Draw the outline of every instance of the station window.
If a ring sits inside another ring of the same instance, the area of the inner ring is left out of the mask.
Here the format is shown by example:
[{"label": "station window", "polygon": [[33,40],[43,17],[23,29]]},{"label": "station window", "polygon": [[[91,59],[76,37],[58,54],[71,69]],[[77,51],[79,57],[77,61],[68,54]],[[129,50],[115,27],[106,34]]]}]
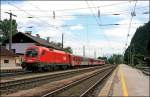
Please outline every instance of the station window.
[{"label": "station window", "polygon": [[16,49],[12,49],[13,53],[16,53]]},{"label": "station window", "polygon": [[4,60],[4,63],[9,63],[9,60]]}]

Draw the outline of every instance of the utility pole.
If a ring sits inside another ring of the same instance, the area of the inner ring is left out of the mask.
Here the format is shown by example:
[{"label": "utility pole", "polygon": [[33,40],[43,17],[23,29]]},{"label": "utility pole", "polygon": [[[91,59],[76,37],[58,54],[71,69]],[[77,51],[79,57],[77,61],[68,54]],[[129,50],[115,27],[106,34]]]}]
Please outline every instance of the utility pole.
[{"label": "utility pole", "polygon": [[47,38],[47,42],[50,43],[50,39],[53,37],[48,36]]},{"label": "utility pole", "polygon": [[128,65],[130,65],[130,48],[129,46],[128,53]]},{"label": "utility pole", "polygon": [[130,45],[129,52],[129,65],[131,65],[131,47]]},{"label": "utility pole", "polygon": [[63,48],[64,36],[62,32],[62,34],[62,50]]},{"label": "utility pole", "polygon": [[134,48],[134,43],[133,46],[132,53],[133,51],[132,58],[132,63],[134,66],[134,51],[135,53]]},{"label": "utility pole", "polygon": [[[2,40],[3,34],[3,32],[1,28],[0,30],[0,39]],[[0,47],[2,45],[2,41],[0,43]]]},{"label": "utility pole", "polygon": [[100,49],[101,57],[104,57],[103,49],[101,47]]},{"label": "utility pole", "polygon": [[12,14],[12,12],[4,12],[10,15],[10,26],[9,39],[9,51],[11,51],[12,41],[12,16],[17,17],[16,15]]},{"label": "utility pole", "polygon": [[83,56],[85,56],[85,46],[83,46]]},{"label": "utility pole", "polygon": [[94,57],[96,60],[96,51],[94,51]]},{"label": "utility pole", "polygon": [[132,43],[131,46],[130,53],[131,51],[130,58],[130,64],[133,65],[132,62]]}]

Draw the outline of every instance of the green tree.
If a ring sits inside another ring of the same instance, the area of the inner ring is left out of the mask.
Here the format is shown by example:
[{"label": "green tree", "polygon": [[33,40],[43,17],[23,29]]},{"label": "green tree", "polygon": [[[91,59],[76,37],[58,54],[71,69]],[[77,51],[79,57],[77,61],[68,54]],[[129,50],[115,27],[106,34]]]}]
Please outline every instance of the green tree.
[{"label": "green tree", "polygon": [[128,47],[125,52],[124,56],[124,60],[126,64],[130,64],[132,60],[132,62],[133,64],[131,65],[142,64],[142,61],[144,61],[144,57],[150,57],[150,20],[149,22],[138,28],[137,29],[133,37],[132,37],[130,45]]},{"label": "green tree", "polygon": [[149,56],[150,54],[150,39],[147,46],[147,49]]},{"label": "green tree", "polygon": [[[73,52],[72,48],[68,46],[68,47],[61,49],[64,50],[64,51],[69,53],[73,53]],[[62,44],[59,42],[57,43],[53,41],[49,42],[53,45],[57,46],[58,47],[62,48]]]},{"label": "green tree", "polygon": [[113,56],[110,56],[108,59],[108,63],[110,64],[114,64],[114,61]]},{"label": "green tree", "polygon": [[98,59],[106,60],[104,61],[108,64],[119,64],[123,63],[123,55],[117,54],[113,54],[113,55],[107,58],[108,57],[98,57]]},{"label": "green tree", "polygon": [[68,47],[64,48],[64,51],[69,53],[73,53],[72,49],[70,48],[72,47]]},{"label": "green tree", "polygon": [[99,59],[104,60],[108,65],[108,61],[107,57],[102,57],[100,56],[96,59]]},{"label": "green tree", "polygon": [[[8,39],[10,31],[10,20],[6,19],[2,20],[0,20],[0,26],[1,34],[0,32],[1,36],[0,41],[4,41],[4,40]],[[16,20],[12,20],[12,34],[13,36],[16,32],[17,34],[17,25]]]}]

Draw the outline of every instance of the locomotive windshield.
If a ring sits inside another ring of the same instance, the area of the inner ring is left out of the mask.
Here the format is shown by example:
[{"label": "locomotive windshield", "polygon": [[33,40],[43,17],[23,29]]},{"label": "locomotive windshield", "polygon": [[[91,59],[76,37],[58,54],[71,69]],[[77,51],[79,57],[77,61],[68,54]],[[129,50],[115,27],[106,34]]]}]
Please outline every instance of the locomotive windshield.
[{"label": "locomotive windshield", "polygon": [[25,55],[27,56],[25,57],[37,57],[38,53],[36,49],[29,49],[27,50]]}]

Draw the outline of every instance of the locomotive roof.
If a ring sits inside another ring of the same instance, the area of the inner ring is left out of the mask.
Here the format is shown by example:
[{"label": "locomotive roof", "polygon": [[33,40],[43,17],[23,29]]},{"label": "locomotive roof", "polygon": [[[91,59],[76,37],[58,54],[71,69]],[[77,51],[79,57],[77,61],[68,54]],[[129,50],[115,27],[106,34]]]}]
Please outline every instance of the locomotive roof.
[{"label": "locomotive roof", "polygon": [[65,54],[63,53],[68,54],[66,52],[62,51],[49,48],[40,46],[32,46],[28,48],[38,48],[47,49],[48,50],[57,52],[61,53]]}]

